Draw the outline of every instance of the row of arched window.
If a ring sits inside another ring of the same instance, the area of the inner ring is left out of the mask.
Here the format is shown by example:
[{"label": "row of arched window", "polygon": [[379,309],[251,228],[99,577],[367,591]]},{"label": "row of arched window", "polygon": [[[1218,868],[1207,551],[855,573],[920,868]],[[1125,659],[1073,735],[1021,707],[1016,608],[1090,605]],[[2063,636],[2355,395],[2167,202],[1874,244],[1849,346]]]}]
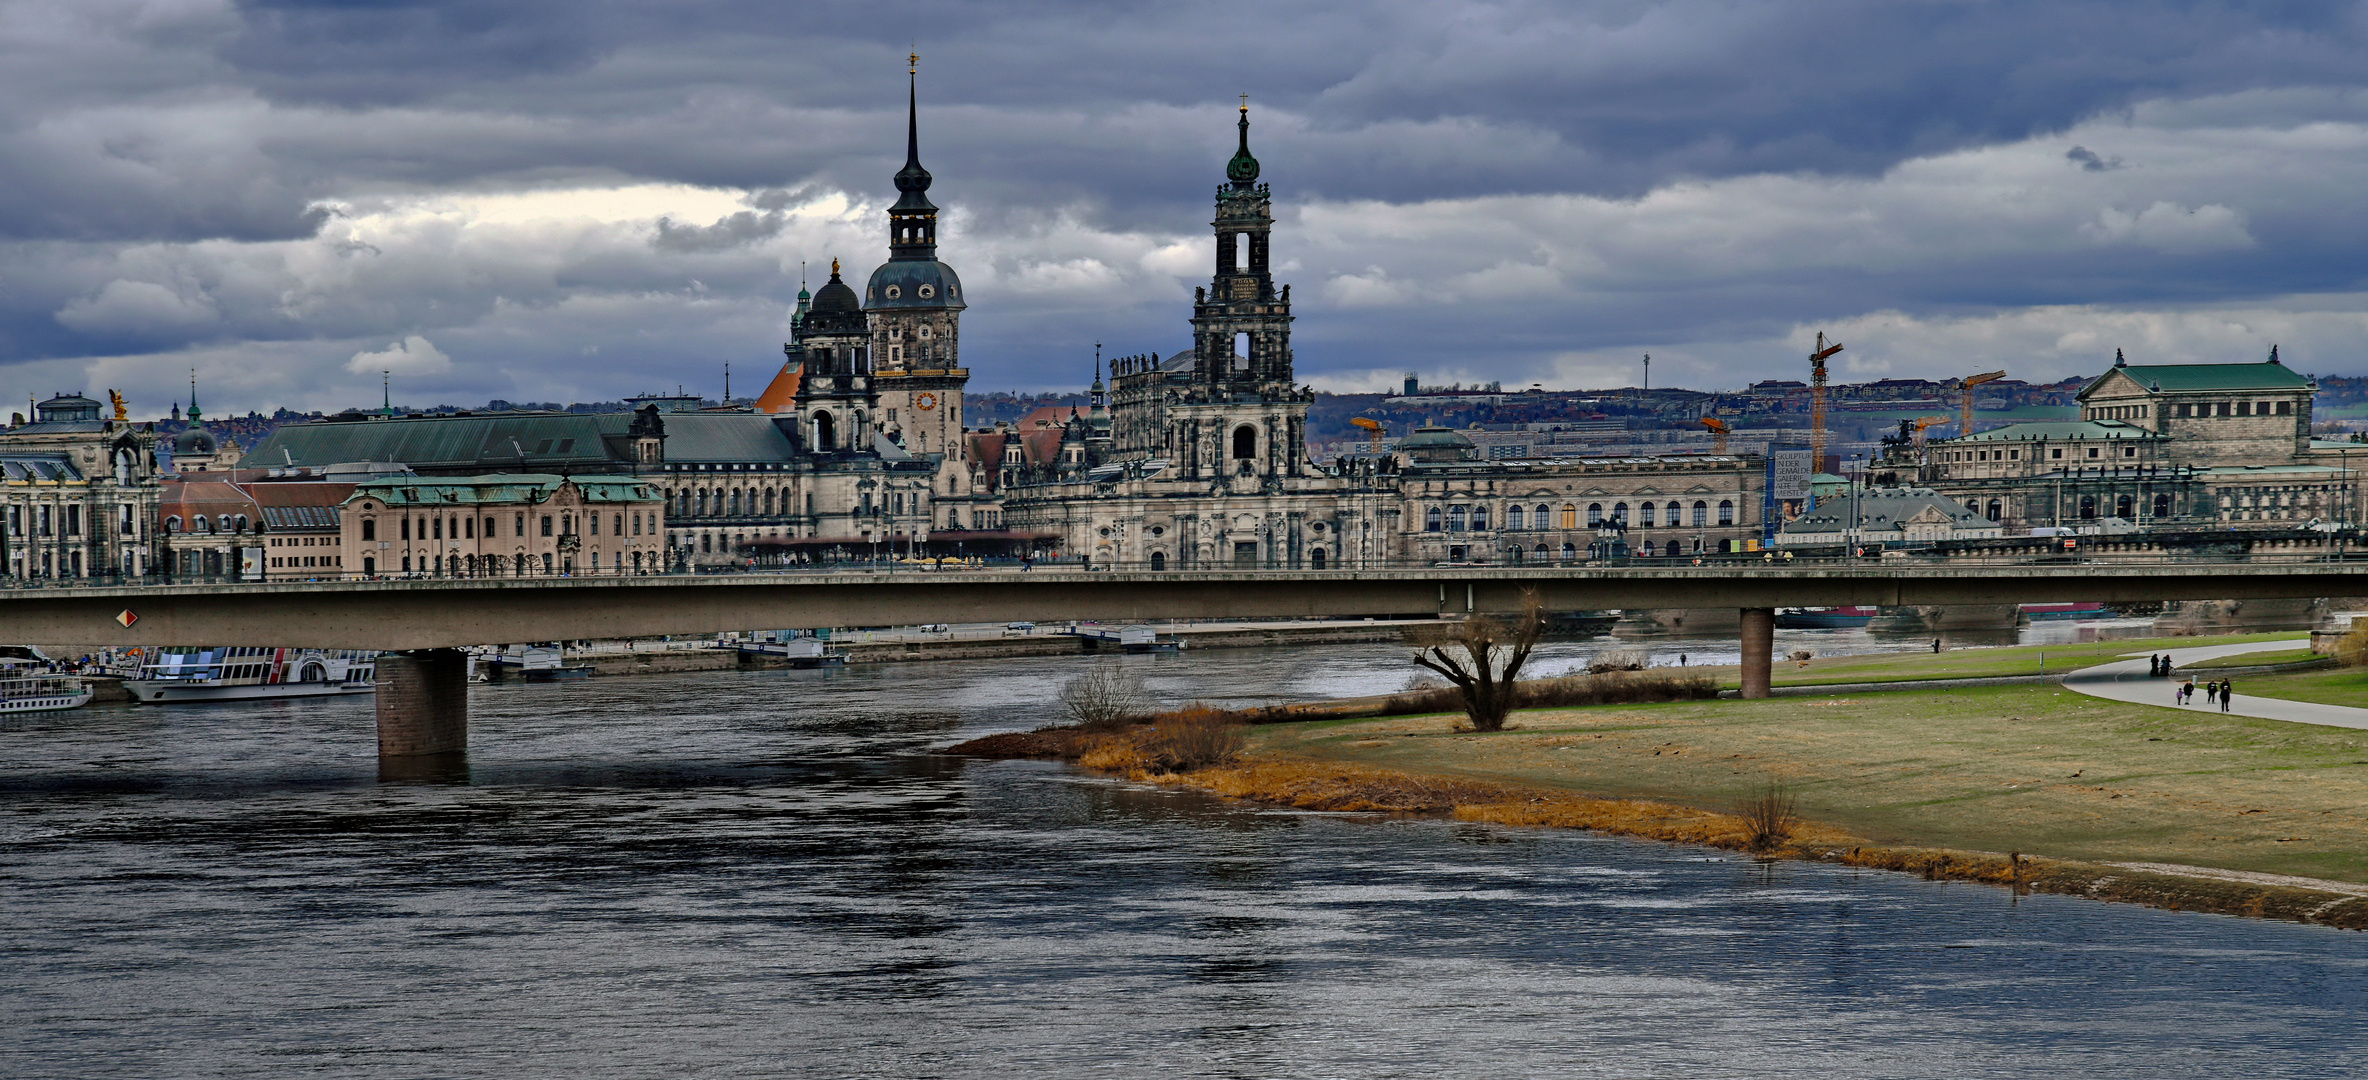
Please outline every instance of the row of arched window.
[{"label": "row of arched window", "polygon": [[[1592,528],[1611,523],[1623,528],[1686,527],[1709,527],[1714,507],[1708,500],[1696,499],[1689,505],[1674,500],[1661,504],[1645,500],[1633,508],[1625,501],[1611,503],[1591,502],[1584,509],[1584,526]],[[1516,503],[1504,509],[1503,528],[1508,531],[1581,528],[1581,507],[1575,503],[1552,504],[1541,503],[1528,507]],[[1488,531],[1491,512],[1489,505],[1453,504],[1426,507],[1424,530],[1430,532]],[[1724,498],[1715,504],[1716,524],[1727,527],[1736,524],[1736,502]]]},{"label": "row of arched window", "polygon": [[186,528],[180,515],[170,515],[163,520],[167,533],[179,533],[187,531],[210,533],[244,533],[250,531],[250,527],[257,532],[263,531],[258,523],[253,523],[247,514],[209,516],[200,514],[191,517]]}]

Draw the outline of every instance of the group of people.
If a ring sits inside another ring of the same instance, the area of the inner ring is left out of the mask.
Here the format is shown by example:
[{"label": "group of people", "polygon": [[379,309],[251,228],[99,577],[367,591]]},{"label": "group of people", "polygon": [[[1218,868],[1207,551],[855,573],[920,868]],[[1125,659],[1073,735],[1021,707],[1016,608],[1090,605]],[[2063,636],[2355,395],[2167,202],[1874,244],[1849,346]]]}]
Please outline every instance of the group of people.
[{"label": "group of people", "polygon": [[[2207,705],[2217,702],[2223,712],[2229,711],[2233,695],[2233,683],[2225,678],[2217,681],[2207,681],[2204,685]],[[2190,677],[2175,690],[2175,702],[2180,705],[2191,704],[2197,687]]]}]

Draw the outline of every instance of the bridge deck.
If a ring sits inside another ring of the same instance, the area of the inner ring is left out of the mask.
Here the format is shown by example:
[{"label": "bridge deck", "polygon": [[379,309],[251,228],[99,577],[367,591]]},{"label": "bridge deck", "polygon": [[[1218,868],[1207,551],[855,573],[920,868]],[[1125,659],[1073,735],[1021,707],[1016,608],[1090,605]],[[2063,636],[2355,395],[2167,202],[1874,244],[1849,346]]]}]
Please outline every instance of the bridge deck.
[{"label": "bridge deck", "polygon": [[49,588],[0,592],[0,640],[78,647],[219,643],[270,646],[403,650],[580,638],[620,638],[742,630],[969,622],[1424,615],[1515,609],[1528,588],[1554,610],[1862,605],[1970,605],[2062,601],[2126,602],[2368,595],[2368,563],[2309,560],[2113,560],[2096,562],[1534,567],[1438,567],[1382,570],[1101,572],[996,570],[793,573],[679,576],[422,580]]}]

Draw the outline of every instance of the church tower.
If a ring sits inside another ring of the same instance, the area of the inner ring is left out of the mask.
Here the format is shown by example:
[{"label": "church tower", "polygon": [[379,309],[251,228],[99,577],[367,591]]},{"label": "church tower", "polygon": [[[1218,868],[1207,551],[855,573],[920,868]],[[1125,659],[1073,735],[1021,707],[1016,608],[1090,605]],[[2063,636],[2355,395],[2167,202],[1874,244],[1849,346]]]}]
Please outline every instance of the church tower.
[{"label": "church tower", "polygon": [[880,407],[869,350],[871,339],[860,304],[852,288],[843,282],[835,258],[830,279],[812,298],[813,304],[802,324],[795,410],[799,418],[800,444],[808,454],[816,457],[870,453]]},{"label": "church tower", "polygon": [[1217,397],[1288,395],[1293,383],[1288,286],[1277,292],[1270,268],[1270,237],[1273,221],[1269,186],[1259,183],[1260,165],[1248,148],[1249,123],[1245,96],[1240,112],[1238,149],[1226,166],[1227,183],[1218,188],[1213,226],[1215,233],[1215,272],[1210,287],[1197,291],[1192,323],[1195,332],[1197,383]]},{"label": "church tower", "polygon": [[890,259],[871,274],[862,302],[870,318],[876,387],[881,398],[881,426],[910,453],[958,463],[967,452],[961,409],[968,375],[959,358],[959,315],[966,308],[959,276],[936,256],[937,208],[926,195],[934,179],[918,160],[917,117],[917,56],[909,57],[907,160],[893,178],[901,197],[888,211]]}]

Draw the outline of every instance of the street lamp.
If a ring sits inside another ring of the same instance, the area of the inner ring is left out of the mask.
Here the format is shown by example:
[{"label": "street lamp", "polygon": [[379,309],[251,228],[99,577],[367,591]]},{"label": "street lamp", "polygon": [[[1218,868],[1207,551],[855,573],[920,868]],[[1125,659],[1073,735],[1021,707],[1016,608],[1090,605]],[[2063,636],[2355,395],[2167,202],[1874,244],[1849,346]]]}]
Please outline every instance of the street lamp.
[{"label": "street lamp", "polygon": [[1861,462],[1862,454],[1854,453],[1849,456],[1849,462],[1857,467],[1859,476],[1851,481],[1852,503],[1852,512],[1850,526],[1846,531],[1847,541],[1850,546],[1850,555],[1853,560],[1861,556],[1860,544],[1862,521],[1860,494],[1866,470]]},{"label": "street lamp", "polygon": [[877,571],[879,512],[879,506],[872,500],[879,487],[878,482],[868,476],[857,482],[856,486],[860,494],[859,507],[869,522],[864,530],[870,547],[869,560],[871,570]]}]

